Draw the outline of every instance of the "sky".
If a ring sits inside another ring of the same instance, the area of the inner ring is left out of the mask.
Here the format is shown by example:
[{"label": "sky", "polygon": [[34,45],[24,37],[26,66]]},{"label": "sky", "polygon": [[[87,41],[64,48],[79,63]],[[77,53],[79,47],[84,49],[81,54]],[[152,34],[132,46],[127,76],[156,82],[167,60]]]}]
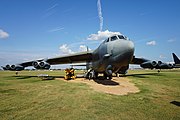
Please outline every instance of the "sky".
[{"label": "sky", "polygon": [[153,60],[160,60],[166,62],[172,62],[172,52],[173,52],[180,56],[180,8],[180,0],[0,0],[0,65],[13,64],[20,63],[25,61],[34,60],[41,58],[50,58],[82,51],[86,51],[87,45],[90,50],[95,50],[105,38],[114,33],[120,33],[126,36],[135,43],[135,57],[141,57]]}]

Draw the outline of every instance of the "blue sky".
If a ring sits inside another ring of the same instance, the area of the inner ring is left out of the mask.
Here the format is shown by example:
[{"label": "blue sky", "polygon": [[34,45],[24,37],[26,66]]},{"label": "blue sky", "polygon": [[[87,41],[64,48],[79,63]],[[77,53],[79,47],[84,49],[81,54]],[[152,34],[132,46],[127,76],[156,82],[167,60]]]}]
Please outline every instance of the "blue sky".
[{"label": "blue sky", "polygon": [[93,40],[93,38],[89,39],[93,35],[101,36],[107,33],[119,32],[130,38],[135,43],[135,53],[136,57],[143,57],[154,60],[161,60],[167,62],[173,61],[171,53],[174,52],[178,55],[180,55],[180,15],[180,0],[101,0],[99,6],[102,10],[98,11],[97,0],[24,0],[0,0],[0,65],[4,65],[8,63],[12,64],[35,59],[50,57],[60,56],[64,54],[76,52],[84,50],[86,45],[93,50],[101,43],[101,40]]}]

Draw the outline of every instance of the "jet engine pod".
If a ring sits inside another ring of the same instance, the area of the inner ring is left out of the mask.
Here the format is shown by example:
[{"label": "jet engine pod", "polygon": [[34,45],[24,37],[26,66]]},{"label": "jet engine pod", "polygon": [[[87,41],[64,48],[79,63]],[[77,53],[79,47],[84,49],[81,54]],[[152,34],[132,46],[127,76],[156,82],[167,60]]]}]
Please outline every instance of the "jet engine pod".
[{"label": "jet engine pod", "polygon": [[172,69],[173,67],[173,65],[171,64],[163,63],[160,61],[158,61],[158,66],[155,68],[162,69]]},{"label": "jet engine pod", "polygon": [[44,61],[41,61],[39,64],[40,68],[43,69],[49,69],[50,68],[50,64]]},{"label": "jet engine pod", "polygon": [[11,70],[19,71],[24,70],[24,67],[20,65],[11,65]]},{"label": "jet engine pod", "polygon": [[164,69],[172,69],[173,67],[173,65],[172,64],[168,64],[166,62],[163,68]]},{"label": "jet engine pod", "polygon": [[8,64],[4,67],[8,70],[11,70],[11,66]]},{"label": "jet engine pod", "polygon": [[14,70],[15,70],[16,66],[17,65],[11,65],[11,69]]},{"label": "jet engine pod", "polygon": [[38,62],[39,61],[34,61],[32,64],[33,67],[34,65],[34,68],[39,69],[49,69],[50,68],[50,64],[44,61]]},{"label": "jet engine pod", "polygon": [[168,64],[170,68],[173,68],[173,65],[172,64]]},{"label": "jet engine pod", "polygon": [[45,67],[45,66],[47,63],[43,61],[42,60],[39,64],[39,65],[41,68]]},{"label": "jet engine pod", "polygon": [[161,65],[162,63],[162,61],[158,61],[158,65]]},{"label": "jet engine pod", "polygon": [[156,61],[152,61],[151,65],[154,67],[158,64],[157,63]]},{"label": "jet engine pod", "polygon": [[156,61],[149,61],[142,63],[140,66],[143,68],[149,68],[151,69],[155,68],[157,64]]},{"label": "jet engine pod", "polygon": [[38,61],[34,61],[32,64],[33,67],[37,69],[39,69],[40,68],[39,63]]}]

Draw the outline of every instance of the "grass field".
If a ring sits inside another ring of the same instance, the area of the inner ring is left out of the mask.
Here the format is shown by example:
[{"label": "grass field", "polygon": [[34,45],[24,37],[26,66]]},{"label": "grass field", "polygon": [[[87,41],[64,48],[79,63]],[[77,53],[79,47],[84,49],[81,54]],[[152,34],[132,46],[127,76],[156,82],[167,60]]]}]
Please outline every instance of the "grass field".
[{"label": "grass field", "polygon": [[96,120],[107,120],[132,119],[143,120],[145,119],[180,120],[180,70],[165,70],[158,74],[157,71],[149,70],[130,70],[127,76],[130,80],[138,86],[141,91],[139,93],[122,96],[100,93],[93,90],[87,85],[82,83],[76,83],[68,82],[61,80],[42,80],[36,76],[39,74],[48,74],[55,77],[59,77],[65,74],[61,71],[21,71],[17,77],[14,72],[6,71],[0,71],[0,120],[13,119],[17,119],[21,120],[32,119],[32,120],[39,119],[60,119],[67,120],[71,119],[78,120],[82,119],[83,120],[89,119]]}]

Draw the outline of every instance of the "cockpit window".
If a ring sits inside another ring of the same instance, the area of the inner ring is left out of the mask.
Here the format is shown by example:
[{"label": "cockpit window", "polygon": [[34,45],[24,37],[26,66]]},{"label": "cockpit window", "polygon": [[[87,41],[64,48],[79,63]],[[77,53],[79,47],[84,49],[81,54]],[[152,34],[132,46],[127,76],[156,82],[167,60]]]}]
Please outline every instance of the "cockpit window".
[{"label": "cockpit window", "polygon": [[107,39],[102,43],[106,43],[109,42],[109,38]]},{"label": "cockpit window", "polygon": [[105,41],[108,42],[109,42],[109,38]]},{"label": "cockpit window", "polygon": [[121,35],[118,35],[119,39],[125,39],[125,37]]},{"label": "cockpit window", "polygon": [[111,39],[111,41],[114,41],[118,39],[116,36],[112,36]]}]

